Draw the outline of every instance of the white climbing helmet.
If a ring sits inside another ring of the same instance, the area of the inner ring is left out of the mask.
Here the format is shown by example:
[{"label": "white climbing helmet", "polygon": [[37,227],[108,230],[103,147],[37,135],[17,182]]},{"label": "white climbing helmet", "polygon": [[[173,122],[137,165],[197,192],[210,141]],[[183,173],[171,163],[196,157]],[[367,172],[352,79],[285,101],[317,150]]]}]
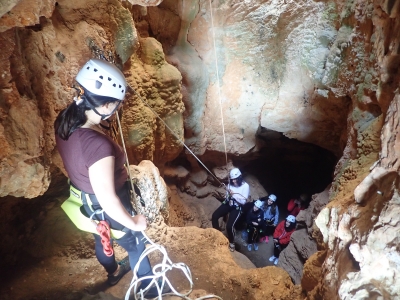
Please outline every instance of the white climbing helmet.
[{"label": "white climbing helmet", "polygon": [[76,76],[76,80],[79,84],[92,93],[96,95],[105,96],[117,99],[122,101],[124,98],[127,84],[124,76],[122,72],[114,65],[106,61],[97,59],[90,59],[81,69]]},{"label": "white climbing helmet", "polygon": [[230,179],[235,179],[242,175],[239,169],[237,168],[235,168],[231,170],[230,173]]},{"label": "white climbing helmet", "polygon": [[263,207],[263,202],[259,200],[256,200],[254,203],[255,206],[260,209]]},{"label": "white climbing helmet", "polygon": [[277,198],[274,194],[270,194],[272,195],[269,195],[268,199],[273,201],[274,203],[277,199]]},{"label": "white climbing helmet", "polygon": [[291,215],[287,216],[286,220],[290,222],[291,223],[295,223],[296,221],[296,220],[295,216]]}]

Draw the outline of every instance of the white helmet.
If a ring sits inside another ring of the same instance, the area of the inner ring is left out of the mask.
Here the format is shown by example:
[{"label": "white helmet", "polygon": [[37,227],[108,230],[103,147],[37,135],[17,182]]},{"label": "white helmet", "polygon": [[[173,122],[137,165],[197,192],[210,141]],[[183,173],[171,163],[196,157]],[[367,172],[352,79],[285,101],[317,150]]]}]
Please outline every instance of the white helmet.
[{"label": "white helmet", "polygon": [[274,203],[277,199],[277,198],[274,194],[270,194],[272,195],[269,195],[268,199],[273,201]]},{"label": "white helmet", "polygon": [[127,83],[123,74],[116,66],[106,61],[97,59],[90,59],[81,69],[78,73],[76,77],[76,81],[83,87],[93,94],[101,96],[105,96],[117,99],[122,101],[125,95]]},{"label": "white helmet", "polygon": [[290,222],[291,223],[295,223],[296,221],[296,220],[295,216],[291,215],[287,216],[286,220]]},{"label": "white helmet", "polygon": [[230,179],[235,179],[242,175],[239,169],[237,168],[235,168],[231,170],[230,173]]},{"label": "white helmet", "polygon": [[263,202],[259,200],[256,200],[254,203],[254,205],[260,209],[263,207]]}]

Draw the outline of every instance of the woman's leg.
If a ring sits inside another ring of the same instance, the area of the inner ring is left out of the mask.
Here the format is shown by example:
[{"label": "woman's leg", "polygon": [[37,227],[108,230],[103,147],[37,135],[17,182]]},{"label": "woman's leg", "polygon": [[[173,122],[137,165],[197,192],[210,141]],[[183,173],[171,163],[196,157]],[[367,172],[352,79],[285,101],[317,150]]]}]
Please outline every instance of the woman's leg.
[{"label": "woman's leg", "polygon": [[[128,252],[129,260],[132,269],[133,271],[141,255],[145,248],[145,246],[142,240],[143,236],[141,232],[137,232],[129,231],[121,238],[115,241]],[[151,266],[147,255],[141,262],[137,274],[139,278],[148,275],[152,275]]]},{"label": "woman's leg", "polygon": [[280,258],[279,257],[281,250],[281,246],[278,244],[274,244],[274,255],[276,258]]},{"label": "woman's leg", "polygon": [[223,216],[229,213],[231,209],[231,207],[227,204],[221,204],[214,212],[212,215],[212,225],[214,229],[220,230],[219,224],[218,220]]},{"label": "woman's leg", "polygon": [[230,243],[234,243],[235,230],[234,228],[235,224],[239,218],[241,213],[240,210],[236,209],[234,209],[229,212],[229,218],[226,227],[226,229],[228,237]]},{"label": "woman's leg", "polygon": [[248,231],[249,229],[248,236],[248,244],[253,244],[254,242],[255,228],[252,226],[248,226]]}]

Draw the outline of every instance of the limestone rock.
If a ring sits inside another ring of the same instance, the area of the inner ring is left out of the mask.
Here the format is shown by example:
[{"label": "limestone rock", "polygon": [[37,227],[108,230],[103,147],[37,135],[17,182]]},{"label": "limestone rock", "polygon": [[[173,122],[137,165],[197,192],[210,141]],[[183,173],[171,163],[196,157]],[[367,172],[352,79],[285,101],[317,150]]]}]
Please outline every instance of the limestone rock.
[{"label": "limestone rock", "polygon": [[325,258],[326,252],[324,251],[319,251],[310,256],[309,259],[305,262],[303,270],[304,268],[303,276],[301,279],[301,284],[302,288],[308,292],[312,291],[318,284],[320,280],[322,273],[322,265]]},{"label": "limestone rock", "polygon": [[190,173],[190,181],[194,183],[196,186],[201,187],[206,185],[207,181],[207,175],[208,175],[206,171],[201,169]]},{"label": "limestone rock", "polygon": [[189,171],[185,168],[183,166],[179,166],[175,167],[166,166],[164,169],[164,179],[167,180],[175,182],[178,184],[183,182],[187,180],[189,175]]},{"label": "limestone rock", "polygon": [[317,251],[317,246],[315,242],[310,238],[308,234],[307,229],[299,229],[294,232],[291,237],[291,241],[287,247],[283,250],[280,256],[278,265],[288,272],[292,279],[295,284],[300,284],[303,273],[303,266],[309,257]]},{"label": "limestone rock", "polygon": [[[336,72],[329,72],[325,66],[326,58],[330,51],[329,45],[335,41],[340,46],[346,44],[341,52],[345,51],[353,32],[347,30],[347,39],[341,37],[336,39],[338,33],[335,27],[335,11],[332,5],[322,2],[305,1],[299,6],[296,1],[273,2],[263,1],[242,2],[237,1],[230,4],[223,2],[213,3],[211,7],[207,1],[200,1],[198,5],[183,3],[167,2],[157,7],[149,8],[149,27],[158,32],[158,36],[168,53],[168,60],[178,67],[184,78],[183,96],[186,107],[185,126],[187,141],[196,154],[202,154],[206,150],[223,152],[225,142],[228,153],[236,155],[248,153],[254,148],[258,146],[254,134],[260,127],[282,133],[288,137],[316,144],[339,154],[340,150],[336,146],[342,134],[342,124],[346,117],[343,113],[347,105],[342,93],[335,96],[329,94],[329,88],[323,84],[323,78]],[[159,19],[171,12],[177,12],[183,21],[179,33],[159,30]],[[343,66],[334,60],[333,69],[338,70]],[[328,84],[336,87],[337,81]],[[224,123],[224,133],[222,129],[221,119]]]},{"label": "limestone rock", "polygon": [[0,33],[12,28],[17,27],[34,26],[40,24],[40,17],[50,18],[53,12],[54,7],[56,2],[55,0],[43,0],[39,1],[31,0],[5,0],[0,5]]},{"label": "limestone rock", "polygon": [[136,209],[137,213],[144,214],[151,223],[161,215],[164,219],[168,219],[169,204],[168,203],[168,192],[167,187],[157,168],[151,161],[143,160],[138,166],[130,165],[130,172],[134,183],[140,191],[140,196],[143,200],[146,206],[142,206],[139,202],[138,195],[137,196],[137,202],[133,204]]}]

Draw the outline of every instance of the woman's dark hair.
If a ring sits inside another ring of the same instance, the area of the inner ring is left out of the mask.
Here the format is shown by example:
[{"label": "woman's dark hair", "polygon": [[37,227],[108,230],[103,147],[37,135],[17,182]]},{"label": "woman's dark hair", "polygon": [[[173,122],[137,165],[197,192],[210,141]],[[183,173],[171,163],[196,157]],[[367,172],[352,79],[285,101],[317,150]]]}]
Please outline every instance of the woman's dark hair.
[{"label": "woman's dark hair", "polygon": [[276,208],[277,206],[276,202],[273,202],[271,205],[271,214],[275,215],[276,213]]},{"label": "woman's dark hair", "polygon": [[296,222],[293,223],[291,222],[288,223],[290,224],[287,228],[285,223],[285,228],[290,231],[291,230],[295,228],[296,226]]},{"label": "woman's dark hair", "polygon": [[110,103],[120,101],[120,100],[113,98],[105,96],[100,96],[92,93],[82,87],[84,94],[80,96],[83,100],[78,106],[75,101],[66,108],[60,112],[56,119],[54,123],[55,132],[60,138],[67,141],[71,134],[78,128],[86,123],[87,119],[85,111]]},{"label": "woman's dark hair", "polygon": [[236,180],[239,187],[240,186],[243,184],[243,178],[241,174],[240,176],[234,179],[230,179],[230,185],[233,185],[234,187],[233,180]]}]

